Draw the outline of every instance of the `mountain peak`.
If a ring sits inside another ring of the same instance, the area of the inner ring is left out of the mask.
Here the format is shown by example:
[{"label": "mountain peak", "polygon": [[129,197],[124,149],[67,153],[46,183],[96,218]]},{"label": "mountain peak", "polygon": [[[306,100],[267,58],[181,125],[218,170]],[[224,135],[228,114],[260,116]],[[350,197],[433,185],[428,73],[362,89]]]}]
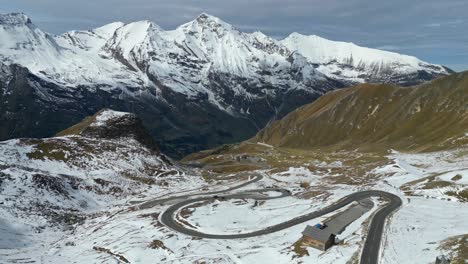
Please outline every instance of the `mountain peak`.
[{"label": "mountain peak", "polygon": [[94,115],[86,118],[79,123],[57,134],[59,136],[79,135],[92,138],[114,139],[131,137],[150,149],[158,150],[158,148],[138,117],[134,114],[126,112],[121,112],[108,109],[103,109]]},{"label": "mountain peak", "polygon": [[[316,35],[305,35],[294,32],[280,42],[292,51],[298,51],[303,55],[312,63],[325,65],[329,65],[333,64],[340,69],[339,71],[323,66],[320,70],[327,72],[329,76],[333,76],[335,72],[340,73],[334,77],[339,79],[344,76],[347,79],[353,79],[358,82],[362,82],[369,81],[369,79],[357,77],[370,72],[385,75],[385,72],[391,71],[394,73],[405,75],[422,70],[428,70],[436,74],[446,74],[449,72],[439,65],[432,65],[428,67],[429,63],[420,60],[415,57],[392,52],[359,46],[351,42],[335,41],[323,38]],[[373,80],[373,82],[386,82],[384,78],[379,80]],[[350,66],[354,70],[345,69]]]},{"label": "mountain peak", "polygon": [[[111,53],[117,53],[121,55],[117,55],[123,57],[119,59],[131,60],[129,55],[132,50],[143,43],[150,41],[151,37],[155,35],[162,30],[158,25],[151,21],[147,20],[143,20],[130,23],[117,28],[110,39],[107,42],[104,48],[106,50],[111,51]],[[137,68],[136,65],[132,65],[131,68]],[[128,65],[128,62],[123,63]]]},{"label": "mountain peak", "polygon": [[0,14],[0,24],[9,25],[19,25],[32,24],[32,23],[29,17],[23,13],[9,13],[7,14]]},{"label": "mountain peak", "polygon": [[194,19],[194,20],[187,23],[181,26],[181,27],[186,28],[192,28],[196,27],[207,28],[218,28],[233,29],[233,26],[217,17],[208,14],[203,12]]},{"label": "mountain peak", "polygon": [[217,22],[221,21],[221,19],[217,17],[211,15],[204,12],[197,16],[195,20],[199,22]]},{"label": "mountain peak", "polygon": [[143,31],[147,32],[152,31],[160,31],[162,30],[161,27],[152,21],[148,20],[140,20],[142,21],[137,21],[126,24],[125,24],[120,28],[125,28],[129,29],[133,31]]},{"label": "mountain peak", "polygon": [[290,33],[290,35],[286,38],[292,38],[290,37],[295,38],[299,37],[303,37],[306,36],[302,34],[297,32],[294,32]]},{"label": "mountain peak", "polygon": [[[296,32],[293,32],[282,41],[284,41],[290,39],[296,41],[300,41],[304,39],[319,41],[328,41],[331,43],[336,42],[338,41],[333,41],[322,37],[314,34],[311,35],[307,35]],[[350,42],[341,42],[343,43],[354,44]]]}]

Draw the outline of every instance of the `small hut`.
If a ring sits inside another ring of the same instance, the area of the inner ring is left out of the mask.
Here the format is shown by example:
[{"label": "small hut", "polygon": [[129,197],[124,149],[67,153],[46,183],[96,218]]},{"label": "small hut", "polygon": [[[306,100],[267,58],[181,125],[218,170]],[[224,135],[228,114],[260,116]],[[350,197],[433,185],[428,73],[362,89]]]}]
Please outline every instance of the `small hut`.
[{"label": "small hut", "polygon": [[307,226],[302,233],[303,237],[303,243],[304,245],[313,247],[323,251],[325,251],[333,245],[335,240],[335,235],[325,229],[321,229],[315,226]]}]

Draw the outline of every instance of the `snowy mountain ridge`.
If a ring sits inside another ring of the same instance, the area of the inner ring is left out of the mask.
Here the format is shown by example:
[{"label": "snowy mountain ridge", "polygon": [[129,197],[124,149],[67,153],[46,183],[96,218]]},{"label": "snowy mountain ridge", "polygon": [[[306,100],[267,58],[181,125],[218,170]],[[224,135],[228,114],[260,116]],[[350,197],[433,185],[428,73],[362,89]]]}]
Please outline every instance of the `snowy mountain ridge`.
[{"label": "snowy mountain ridge", "polygon": [[397,62],[406,63],[414,67],[420,66],[419,64],[423,62],[415,57],[386,51],[363,47],[361,47],[351,42],[332,41],[316,35],[304,35],[294,32],[284,39],[280,41],[291,50],[296,50],[304,54],[311,62],[318,63],[329,63],[333,61],[344,63],[352,61],[352,66],[358,66],[361,64],[370,64],[375,63],[380,64]]},{"label": "snowy mountain ridge", "polygon": [[[218,71],[248,78],[259,78],[262,69],[274,69],[273,76],[289,69],[291,56],[296,51],[308,59],[300,65],[307,76],[304,81],[321,78],[323,74],[332,78],[354,82],[365,82],[365,78],[360,77],[358,73],[377,74],[390,70],[400,73],[409,73],[424,70],[434,74],[448,74],[447,70],[440,66],[428,64],[414,57],[378,50],[360,47],[351,43],[335,42],[315,36],[306,36],[294,33],[280,42],[268,37],[261,32],[249,33],[240,32],[232,26],[218,18],[203,13],[194,20],[182,25],[174,30],[165,31],[151,21],[139,21],[126,24],[119,22],[112,23],[99,28],[86,31],[74,31],[65,33],[59,36],[52,36],[35,27],[25,14],[8,14],[0,16],[0,35],[3,41],[0,45],[0,54],[8,60],[26,67],[35,73],[67,85],[97,83],[115,85],[119,83],[151,86],[155,84],[148,80],[156,78],[176,91],[191,96],[201,93],[209,94],[213,92],[204,89],[203,82],[211,71]],[[357,69],[351,73],[338,71],[339,65],[347,65]],[[280,78],[270,78],[266,81],[283,83]],[[320,65],[316,71],[308,63]],[[301,83],[295,83],[292,88],[302,87]]]},{"label": "snowy mountain ridge", "polygon": [[[148,20],[129,23],[115,22],[92,30],[67,32],[59,36],[53,36],[36,27],[26,15],[22,14],[0,15],[0,59],[1,63],[0,88],[6,96],[1,97],[0,119],[8,125],[0,129],[0,139],[52,136],[57,132],[104,108],[134,113],[141,117],[162,150],[179,152],[185,154],[191,151],[245,139],[252,136],[270,121],[281,117],[300,106],[309,103],[329,91],[361,82],[381,82],[405,85],[417,84],[450,73],[441,66],[423,63],[413,57],[397,56],[398,63],[377,63],[378,55],[388,53],[373,50],[372,61],[358,60],[353,48],[353,62],[346,61],[347,49],[338,49],[329,43],[325,45],[315,45],[330,61],[321,60],[317,61],[308,47],[314,47],[309,41],[299,40],[294,47],[290,38],[280,41],[271,38],[260,32],[244,33],[218,18],[205,14],[172,30],[165,30]],[[26,100],[26,109],[16,107],[20,100]],[[51,124],[46,121],[52,118],[58,122]]]},{"label": "snowy mountain ridge", "polygon": [[434,65],[423,61],[413,56],[404,55],[392,52],[362,47],[350,42],[333,41],[314,35],[307,36],[294,32],[280,42],[288,48],[301,53],[311,62],[318,65],[318,70],[330,77],[345,80],[350,80],[354,82],[366,82],[367,75],[372,74],[376,75],[388,73],[396,74],[410,74],[416,71],[422,71],[430,69],[434,72],[449,73],[450,71],[439,65]]}]

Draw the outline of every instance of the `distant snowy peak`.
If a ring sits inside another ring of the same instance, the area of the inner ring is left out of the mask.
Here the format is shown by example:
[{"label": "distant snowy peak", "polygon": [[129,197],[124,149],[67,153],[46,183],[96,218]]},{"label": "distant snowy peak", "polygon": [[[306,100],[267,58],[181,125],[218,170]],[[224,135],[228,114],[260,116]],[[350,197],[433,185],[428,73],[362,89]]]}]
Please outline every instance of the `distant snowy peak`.
[{"label": "distant snowy peak", "polygon": [[349,42],[332,41],[315,35],[302,35],[298,33],[293,33],[281,41],[281,42],[290,49],[298,51],[314,63],[329,63],[335,61],[342,63],[352,64],[354,66],[359,66],[360,63],[371,64],[382,63],[404,62],[416,67],[421,61],[414,57],[386,51],[357,46],[353,43]]},{"label": "distant snowy peak", "polygon": [[110,49],[120,49],[124,55],[128,55],[132,49],[139,45],[141,45],[151,40],[151,37],[161,31],[161,28],[157,25],[150,21],[145,20],[126,24],[116,29],[111,39],[109,39],[105,46]]},{"label": "distant snowy peak", "polygon": [[[430,73],[439,74],[448,74],[447,69],[439,65],[430,64],[415,57],[400,54],[392,52],[358,46],[353,43],[347,42],[333,41],[314,35],[307,36],[297,33],[293,33],[281,41],[288,49],[299,52],[307,58],[309,62],[320,65],[319,70],[323,71],[325,74],[337,77],[354,78],[358,79],[362,72],[369,74],[388,74],[389,70],[395,73],[411,73],[424,70]],[[349,66],[355,69],[344,69],[343,66]]]},{"label": "distant snowy peak", "polygon": [[[39,47],[51,46],[53,49],[57,49],[58,46],[50,35],[42,31],[35,26],[27,16],[21,13],[13,13],[4,15],[0,14],[0,49],[9,49],[12,54],[16,50],[33,49]],[[0,54],[9,53],[6,51],[2,51]]]},{"label": "distant snowy peak", "polygon": [[12,13],[8,14],[0,14],[0,24],[3,25],[7,25],[14,26],[30,24],[32,23],[29,17],[22,13]]},{"label": "distant snowy peak", "polygon": [[252,45],[257,48],[261,49],[270,54],[278,54],[282,56],[288,56],[292,54],[292,52],[280,42],[268,36],[261,32],[257,31],[250,34],[246,34],[250,40]]},{"label": "distant snowy peak", "polygon": [[215,30],[213,29],[230,30],[234,30],[234,27],[220,19],[220,18],[209,15],[205,13],[201,13],[196,19],[180,26],[179,28],[183,28],[187,29],[191,31],[197,31],[205,29]]},{"label": "distant snowy peak", "polygon": [[92,30],[74,31],[67,32],[61,35],[56,38],[57,42],[62,46],[69,48],[77,47],[82,49],[89,50],[100,50],[106,43],[114,34],[117,29],[125,25],[124,23],[120,22],[114,22]]},{"label": "distant snowy peak", "polygon": [[8,64],[15,63],[20,64],[30,69],[31,71],[38,72],[48,67],[56,67],[61,63],[56,63],[61,56],[62,49],[52,36],[37,28],[26,15],[19,13],[0,15],[0,58],[2,62]]},{"label": "distant snowy peak", "polygon": [[201,42],[205,42],[210,41],[217,39],[221,39],[228,34],[233,34],[240,35],[240,32],[231,25],[216,17],[203,13],[193,20],[179,26],[172,32],[178,36],[185,35],[190,36],[194,39],[196,39]]}]

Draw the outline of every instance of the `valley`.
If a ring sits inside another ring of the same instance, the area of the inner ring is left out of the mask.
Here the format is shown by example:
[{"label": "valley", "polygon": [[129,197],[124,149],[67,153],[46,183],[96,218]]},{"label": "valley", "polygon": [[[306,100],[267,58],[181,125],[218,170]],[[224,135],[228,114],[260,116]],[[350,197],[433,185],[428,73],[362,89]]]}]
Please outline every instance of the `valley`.
[{"label": "valley", "polygon": [[442,255],[453,264],[467,264],[468,250],[468,72],[455,72],[444,66],[423,61],[415,57],[294,32],[281,39],[270,37],[258,31],[244,32],[217,17],[204,13],[173,29],[164,29],[152,21],[116,22],[88,30],[75,30],[56,35],[45,32],[23,13],[0,14],[0,187],[0,263],[170,263],[204,264],[233,263],[396,264],[433,263]]},{"label": "valley", "polygon": [[[466,175],[464,171],[452,170],[467,162],[457,151],[422,155],[397,153],[387,155],[389,162],[374,169],[375,179],[365,185],[337,184],[326,179],[350,175],[332,171],[336,163],[319,162],[318,170],[311,171],[306,165],[289,168],[282,172],[254,171],[263,175],[262,179],[251,176],[251,180],[241,177],[252,173],[233,174],[229,173],[221,178],[207,182],[196,176],[183,176],[191,179],[190,186],[178,184],[164,189],[156,186],[136,195],[130,195],[121,202],[96,214],[89,214],[83,223],[75,224],[75,228],[56,238],[61,240],[41,249],[29,248],[33,252],[48,252],[42,258],[54,262],[65,262],[75,260],[82,262],[100,259],[104,262],[111,262],[116,256],[92,249],[96,246],[125,257],[129,262],[144,262],[156,259],[170,263],[191,263],[197,261],[217,262],[252,261],[268,262],[266,255],[285,263],[294,262],[321,261],[318,263],[346,263],[354,258],[356,262],[369,233],[367,227],[372,216],[384,201],[374,200],[376,207],[348,227],[340,236],[341,243],[324,252],[294,244],[301,238],[300,231],[309,223],[305,222],[276,232],[248,238],[211,240],[198,238],[197,232],[227,236],[251,231],[255,232],[262,229],[327,207],[347,195],[367,189],[378,189],[397,195],[404,203],[391,217],[384,230],[382,248],[382,263],[394,263],[395,258],[403,261],[407,257],[418,256],[421,260],[430,261],[441,252],[451,254],[451,249],[439,251],[437,241],[442,241],[447,237],[459,235],[465,229],[466,204],[446,192],[467,186],[453,181],[454,186],[429,188],[414,186],[410,194],[404,191],[406,184],[435,174]],[[190,204],[187,209],[177,210],[179,225],[196,231],[188,235],[168,228],[163,217],[173,205],[182,202]],[[281,193],[254,194],[250,190],[273,187],[275,191],[280,188],[288,190],[291,194],[281,198],[269,200],[268,196],[281,197]],[[190,205],[194,201],[184,199],[180,196],[205,197],[209,194],[210,204]],[[407,240],[411,233],[419,235],[418,243],[410,244]],[[313,217],[312,223],[324,221],[329,215]],[[31,253],[24,248],[19,251],[31,258]],[[18,257],[18,251],[11,249],[11,256]],[[247,197],[236,196],[237,193],[250,193]],[[427,226],[426,221],[430,214],[432,225]],[[303,181],[308,181],[309,186],[300,187]],[[154,241],[160,241],[155,248],[150,247]],[[139,207],[142,201],[151,201],[147,204]],[[167,199],[174,196],[179,196],[175,201]],[[262,195],[263,202],[254,202]],[[232,199],[226,200],[225,196],[233,195]],[[32,238],[42,234],[30,234]],[[301,248],[308,253],[299,253]],[[434,217],[431,212],[439,212]],[[272,246],[278,249],[273,253]],[[424,211],[429,206],[431,211]],[[436,226],[439,231],[434,233]],[[247,180],[249,185],[243,185]],[[51,231],[46,227],[46,233]],[[152,199],[159,196],[159,200]]]},{"label": "valley", "polygon": [[[9,225],[2,225],[2,231],[9,235],[1,237],[0,257],[11,264],[39,260],[53,263],[99,261],[104,262],[143,263],[157,259],[163,263],[225,263],[248,262],[267,263],[273,260],[283,263],[392,263],[416,257],[428,263],[443,253],[455,260],[464,254],[463,243],[448,248],[444,241],[467,233],[466,219],[467,205],[465,196],[467,171],[466,147],[449,145],[445,150],[419,151],[336,149],[294,148],[274,141],[260,142],[261,134],[247,141],[189,155],[179,162],[166,157],[161,153],[135,115],[109,110],[104,110],[50,139],[25,139],[5,141],[1,145],[1,195],[5,201],[0,207],[2,217]],[[370,211],[357,218],[337,236],[336,244],[325,252],[305,246],[301,233],[305,226],[325,221],[349,207],[351,202],[370,196],[374,205]],[[407,236],[417,235],[419,239],[412,244]],[[393,199],[392,204],[381,196]],[[297,114],[293,112],[285,120]]]}]

